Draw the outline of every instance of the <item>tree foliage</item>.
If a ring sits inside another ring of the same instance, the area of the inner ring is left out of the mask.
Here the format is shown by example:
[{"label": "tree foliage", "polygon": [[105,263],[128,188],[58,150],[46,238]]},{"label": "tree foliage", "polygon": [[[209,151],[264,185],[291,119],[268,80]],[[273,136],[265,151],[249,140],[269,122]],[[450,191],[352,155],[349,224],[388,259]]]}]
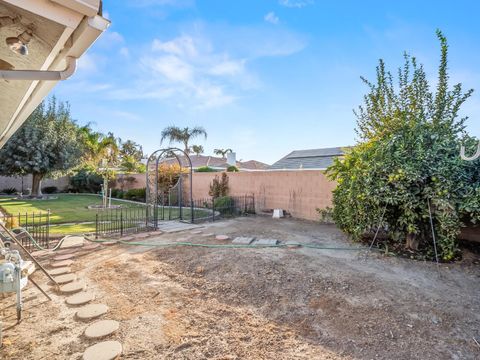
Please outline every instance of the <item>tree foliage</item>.
[{"label": "tree foliage", "polygon": [[168,139],[170,143],[179,142],[184,145],[184,151],[189,154],[190,148],[189,144],[190,140],[197,137],[202,136],[206,139],[207,138],[207,134],[206,130],[202,127],[198,127],[191,128],[187,127],[183,128],[180,128],[176,126],[170,126],[166,128],[161,132],[161,143],[167,139]]},{"label": "tree foliage", "polygon": [[358,120],[357,132],[361,141],[348,151],[344,158],[336,161],[328,170],[329,176],[338,183],[334,196],[333,218],[338,226],[356,239],[361,239],[372,232],[382,218],[382,225],[388,234],[388,241],[398,244],[403,243],[411,250],[419,250],[428,255],[433,255],[429,205],[432,214],[440,256],[445,260],[452,260],[457,254],[457,237],[463,224],[480,220],[480,199],[479,195],[480,173],[479,161],[469,162],[460,159],[459,150],[461,141],[473,150],[476,141],[465,132],[465,118],[459,118],[459,110],[473,90],[463,91],[461,83],[450,88],[447,62],[448,48],[447,41],[441,32],[436,32],[442,48],[436,88],[432,91],[423,66],[418,64],[415,58],[405,54],[403,67],[398,70],[398,85],[395,86],[392,74],[386,70],[384,62],[380,60],[376,73],[377,77],[374,83],[362,78],[370,91],[364,98],[364,104],[355,111]]},{"label": "tree foliage", "polygon": [[214,149],[214,154],[217,155],[222,156],[220,157],[225,158],[228,153],[232,153],[233,151],[233,150],[229,148],[227,149]]},{"label": "tree foliage", "polygon": [[57,176],[62,175],[80,163],[84,149],[78,127],[71,117],[68,104],[60,102],[58,103],[53,96],[48,103],[43,102],[30,116],[18,131],[14,134],[0,151],[0,173],[7,176],[32,174],[32,196],[41,196],[41,180],[46,176]]}]

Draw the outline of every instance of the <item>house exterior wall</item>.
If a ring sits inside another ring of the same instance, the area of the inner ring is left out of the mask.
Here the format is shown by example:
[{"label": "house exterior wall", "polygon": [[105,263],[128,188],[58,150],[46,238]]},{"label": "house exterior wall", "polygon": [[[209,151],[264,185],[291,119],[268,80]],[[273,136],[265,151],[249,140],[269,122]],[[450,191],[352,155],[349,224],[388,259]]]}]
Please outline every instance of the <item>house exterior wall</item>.
[{"label": "house exterior wall", "polygon": [[[299,171],[268,171],[248,172],[228,173],[230,190],[229,195],[234,196],[241,196],[254,193],[257,211],[278,208],[288,211],[293,217],[311,220],[319,219],[316,208],[324,208],[332,205],[332,190],[336,187],[336,183],[328,180],[322,171],[315,170],[303,170]],[[193,199],[199,199],[208,197],[209,186],[215,176],[221,173],[193,173]],[[187,179],[184,189],[188,189],[189,184]]]}]

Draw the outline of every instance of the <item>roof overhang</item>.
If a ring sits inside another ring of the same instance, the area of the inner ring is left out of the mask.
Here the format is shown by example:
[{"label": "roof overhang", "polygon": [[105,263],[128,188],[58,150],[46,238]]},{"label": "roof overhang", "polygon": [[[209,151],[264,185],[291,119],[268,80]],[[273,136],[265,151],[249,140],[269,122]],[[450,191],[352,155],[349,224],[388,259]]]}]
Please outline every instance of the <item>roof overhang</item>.
[{"label": "roof overhang", "polygon": [[[15,23],[0,26],[0,66],[9,66],[0,70],[23,70],[62,71],[66,69],[71,58],[78,58],[82,56],[98,37],[106,30],[110,23],[99,14],[101,0],[0,0],[0,17],[16,18]],[[0,80],[0,147],[2,147],[58,82],[50,80]],[[17,36],[28,28],[34,35],[28,44],[29,52],[28,56],[22,56],[12,52],[6,44],[5,38]]]}]

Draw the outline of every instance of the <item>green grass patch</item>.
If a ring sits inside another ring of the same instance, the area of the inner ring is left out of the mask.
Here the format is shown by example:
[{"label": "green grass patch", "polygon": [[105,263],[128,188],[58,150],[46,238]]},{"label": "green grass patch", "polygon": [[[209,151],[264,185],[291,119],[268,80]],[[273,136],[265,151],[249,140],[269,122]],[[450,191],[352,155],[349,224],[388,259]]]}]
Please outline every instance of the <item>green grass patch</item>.
[{"label": "green grass patch", "polygon": [[[45,200],[16,199],[12,198],[4,198],[0,199],[0,207],[9,214],[14,215],[21,214],[46,213],[49,209],[51,213],[50,222],[53,224],[86,222],[90,221],[95,222],[96,210],[87,209],[89,205],[99,205],[103,202],[100,196],[65,194],[60,194],[57,199]],[[122,207],[145,207],[140,203],[136,204],[112,200],[112,204],[117,205],[122,205]]]}]

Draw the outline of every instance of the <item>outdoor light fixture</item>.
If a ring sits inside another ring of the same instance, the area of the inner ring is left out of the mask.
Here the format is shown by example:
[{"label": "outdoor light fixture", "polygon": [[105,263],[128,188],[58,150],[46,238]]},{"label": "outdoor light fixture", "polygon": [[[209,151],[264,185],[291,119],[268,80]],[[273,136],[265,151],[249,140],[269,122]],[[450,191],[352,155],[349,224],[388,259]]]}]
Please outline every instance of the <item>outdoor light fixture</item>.
[{"label": "outdoor light fixture", "polygon": [[28,55],[28,49],[27,45],[33,36],[33,33],[29,30],[25,30],[25,31],[16,37],[10,37],[6,38],[6,43],[12,51],[20,55],[24,56]]}]

